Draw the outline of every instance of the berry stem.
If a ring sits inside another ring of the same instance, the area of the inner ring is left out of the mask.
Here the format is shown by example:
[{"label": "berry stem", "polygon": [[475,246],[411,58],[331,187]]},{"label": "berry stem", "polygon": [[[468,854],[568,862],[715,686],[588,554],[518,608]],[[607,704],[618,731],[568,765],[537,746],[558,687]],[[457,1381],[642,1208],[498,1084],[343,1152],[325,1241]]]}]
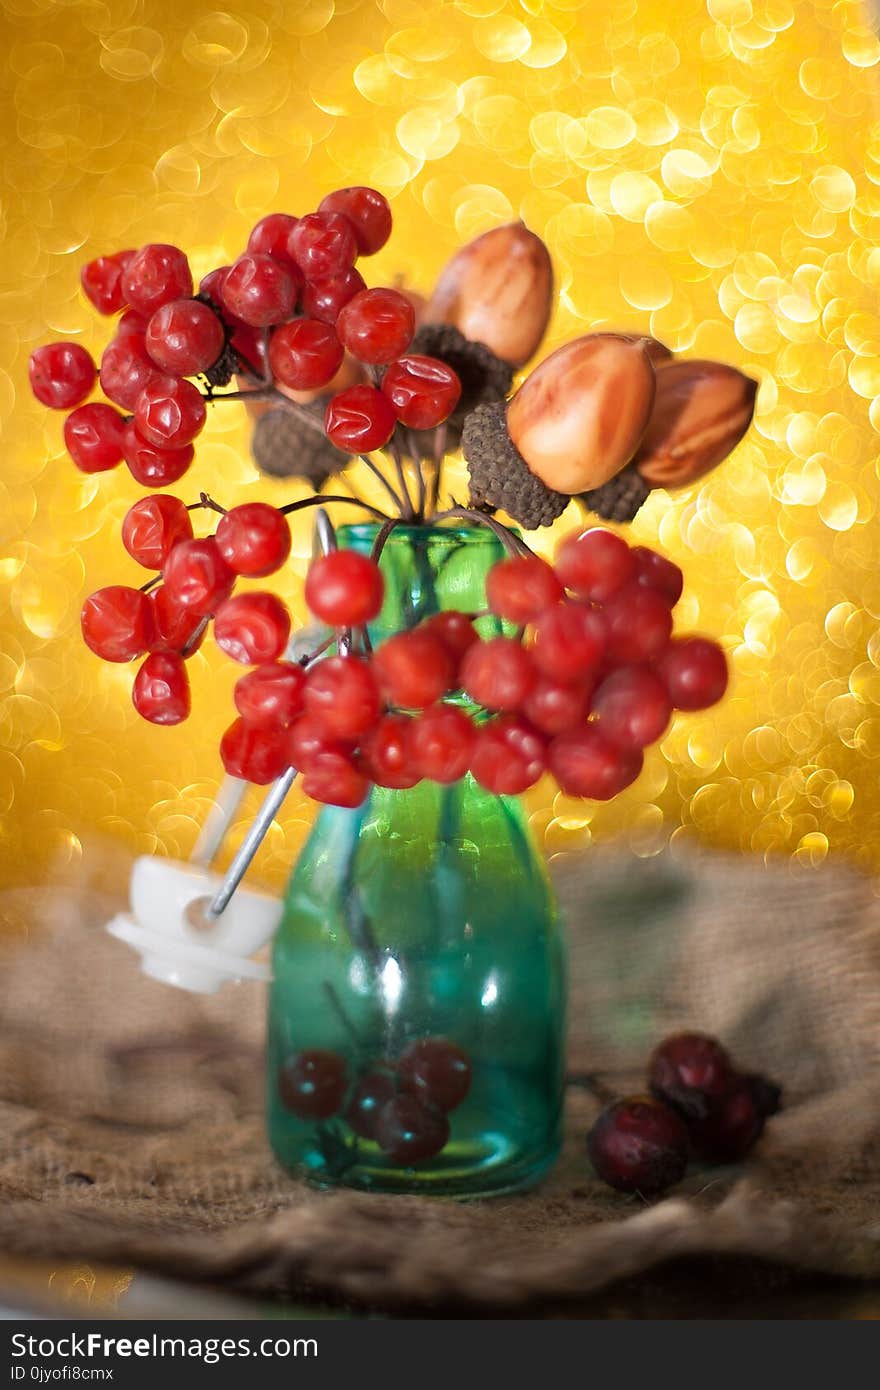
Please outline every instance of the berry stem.
[{"label": "berry stem", "polygon": [[371,558],[374,563],[378,564],[380,558],[385,545],[391,533],[401,522],[401,518],[390,518],[383,525],[378,532],[374,541],[371,553]]},{"label": "berry stem", "polygon": [[310,507],[334,503],[353,505],[363,508],[375,518],[383,522],[389,519],[385,513],[358,498],[341,495],[331,495],[318,494],[284,505],[278,509],[283,515],[291,514]]},{"label": "berry stem", "polygon": [[405,433],[409,453],[416,473],[418,490],[417,501],[417,512],[419,521],[424,522],[426,514],[427,488],[423,462],[420,450],[413,432],[408,430]]},{"label": "berry stem", "polygon": [[448,431],[447,421],[443,421],[440,425],[435,428],[433,438],[433,472],[430,485],[428,506],[429,514],[434,515],[438,506],[443,467],[443,463],[445,456]]},{"label": "berry stem", "polygon": [[404,502],[382,472],[367,454],[360,454],[359,457],[372,473],[382,484],[395,504],[399,515],[403,518],[406,508]]},{"label": "berry stem", "polygon": [[432,521],[436,522],[446,519],[460,518],[470,520],[486,526],[496,534],[510,555],[534,554],[529,547],[513,534],[511,530],[485,513],[461,506],[454,503],[451,508],[433,515]]},{"label": "berry stem", "polygon": [[615,1101],[618,1097],[613,1091],[598,1079],[595,1074],[586,1072],[567,1073],[565,1080],[566,1085],[587,1091],[602,1104],[606,1105]]},{"label": "berry stem", "polygon": [[395,465],[400,492],[405,504],[405,517],[410,520],[415,519],[415,511],[407,483],[399,441],[394,434],[389,442],[388,447]]},{"label": "berry stem", "polygon": [[330,1006],[355,1046],[360,1052],[364,1046],[363,1040],[345,1010],[340,999],[337,991],[330,981],[322,981],[322,988],[326,995]]},{"label": "berry stem", "polygon": [[149,592],[162,581],[162,575],[160,572],[140,586],[140,592],[147,593]]}]

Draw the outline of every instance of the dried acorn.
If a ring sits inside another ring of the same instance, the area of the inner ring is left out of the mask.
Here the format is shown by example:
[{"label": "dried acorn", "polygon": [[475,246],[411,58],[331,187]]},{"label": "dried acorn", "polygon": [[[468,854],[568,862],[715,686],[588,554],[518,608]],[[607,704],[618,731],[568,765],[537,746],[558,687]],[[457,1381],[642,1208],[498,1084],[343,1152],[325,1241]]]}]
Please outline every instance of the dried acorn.
[{"label": "dried acorn", "polygon": [[468,466],[470,481],[470,504],[476,508],[502,509],[528,530],[551,525],[564,511],[570,500],[569,496],[550,489],[531,472],[511,440],[507,430],[506,405],[504,401],[478,407],[465,419],[461,444]]},{"label": "dried acorn", "polygon": [[656,374],[656,394],[652,412],[634,460],[635,467],[650,487],[678,488],[691,484],[704,476],[728,456],[743,437],[753,418],[757,383],[734,367],[706,360],[681,360],[659,365]]},{"label": "dried acorn", "polygon": [[321,425],[323,409],[311,406],[303,407],[314,414],[317,428],[312,427],[293,410],[282,406],[269,409],[255,421],[251,443],[254,460],[261,472],[273,477],[306,479],[317,492],[331,476],[342,471],[351,462],[351,456],[335,447],[327,438]]}]

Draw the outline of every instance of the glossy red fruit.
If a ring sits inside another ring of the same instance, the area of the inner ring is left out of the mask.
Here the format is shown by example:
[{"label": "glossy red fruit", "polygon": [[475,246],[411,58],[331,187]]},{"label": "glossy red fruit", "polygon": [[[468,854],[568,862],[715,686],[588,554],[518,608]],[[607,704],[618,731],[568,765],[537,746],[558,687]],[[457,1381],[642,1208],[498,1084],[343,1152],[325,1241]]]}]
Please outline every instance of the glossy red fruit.
[{"label": "glossy red fruit", "polygon": [[353,225],[348,218],[338,212],[327,211],[309,214],[299,219],[288,240],[288,251],[306,280],[323,280],[343,273],[353,265],[357,257],[357,242]]},{"label": "glossy red fruit", "polygon": [[167,487],[180,479],[188,470],[194,460],[194,449],[191,443],[179,449],[161,449],[145,440],[138,432],[133,420],[125,425],[122,435],[122,450],[125,461],[135,481],[146,487]]},{"label": "glossy red fruit", "polygon": [[116,327],[116,337],[121,338],[131,333],[145,336],[148,319],[132,310],[128,310],[121,315]]},{"label": "glossy red fruit", "polygon": [[507,714],[500,716],[477,728],[474,748],[471,761],[471,771],[476,780],[488,791],[502,795],[519,795],[539,780],[546,767],[546,739],[520,716]]},{"label": "glossy red fruit", "polygon": [[222,354],[225,344],[225,334],[222,322],[212,308],[192,298],[172,301],[162,306],[150,319],[145,338],[147,352],[159,368],[168,373],[181,376],[188,376],[207,371]]},{"label": "glossy red fruit", "polygon": [[226,599],[216,610],[213,632],[218,645],[232,659],[245,665],[259,665],[276,660],[283,654],[290,636],[291,620],[287,607],[276,594],[265,592],[249,592]]},{"label": "glossy red fruit", "polygon": [[691,636],[672,639],[657,661],[655,670],[665,686],[674,708],[691,711],[707,708],[718,702],[725,693],[728,682],[728,668],[724,652],[714,641],[700,637]]},{"label": "glossy red fruit", "polygon": [[298,220],[295,216],[284,213],[271,213],[260,219],[253,228],[248,238],[247,252],[269,255],[283,264],[291,262],[288,246],[289,237]]},{"label": "glossy red fruit", "polygon": [[699,1157],[709,1162],[726,1163],[738,1161],[747,1155],[763,1132],[765,1119],[757,1104],[754,1092],[747,1078],[737,1077],[726,1094],[708,1107],[704,1115],[687,1119],[692,1146]]},{"label": "glossy red fruit", "polygon": [[688,1120],[705,1117],[732,1088],[736,1079],[736,1073],[730,1054],[716,1038],[697,1032],[682,1032],[666,1038],[655,1050],[650,1059],[648,1074],[650,1089],[655,1096],[678,1111]]},{"label": "glossy red fruit", "polygon": [[382,392],[371,386],[362,384],[347,388],[333,396],[326,408],[324,418],[324,430],[331,442],[344,451],[356,454],[367,453],[384,446],[390,440],[397,422],[392,407]]},{"label": "glossy red fruit", "polygon": [[356,656],[337,656],[318,662],[309,672],[305,695],[305,710],[317,719],[331,738],[354,739],[366,733],[378,721],[381,705],[376,679],[369,663]]},{"label": "glossy red fruit", "polygon": [[63,432],[65,445],[76,466],[85,473],[105,471],[118,465],[122,460],[125,423],[124,417],[112,407],[99,401],[80,406],[69,414],[64,422]]},{"label": "glossy red fruit", "polygon": [[289,764],[286,738],[283,730],[270,730],[254,728],[239,717],[226,731],[221,741],[220,752],[222,763],[227,774],[260,785],[266,785],[276,780],[286,769]]},{"label": "glossy red fruit", "polygon": [[319,280],[310,280],[306,282],[301,295],[302,312],[313,318],[329,324],[335,324],[341,309],[355,294],[366,288],[366,283],[358,271],[352,267],[340,274]]},{"label": "glossy red fruit", "polygon": [[180,541],[192,538],[193,533],[190,514],[184,504],[176,497],[164,493],[140,499],[134,503],[125,516],[122,527],[122,539],[126,550],[138,563],[149,569],[160,570],[172,548]]},{"label": "glossy red fruit", "polygon": [[386,198],[377,190],[362,186],[353,186],[333,191],[324,197],[319,205],[319,213],[331,212],[344,215],[352,225],[359,255],[373,255],[387,242],[391,232],[392,218],[390,206]]},{"label": "glossy red fruit", "polygon": [[287,744],[290,764],[298,769],[305,771],[318,754],[329,751],[352,755],[356,739],[342,739],[329,733],[319,719],[310,714],[302,713],[289,728]]},{"label": "glossy red fruit", "polygon": [[593,687],[593,683],[590,679],[578,684],[564,684],[539,676],[521,707],[523,714],[536,729],[550,737],[584,725],[588,718]]},{"label": "glossy red fruit", "polygon": [[635,562],[629,547],[625,541],[606,528],[592,528],[584,532],[567,537],[558,547],[554,559],[555,569],[562,584],[579,598],[601,603],[606,601],[635,576]]},{"label": "glossy red fruit", "polygon": [[218,308],[223,307],[223,297],[222,292],[226,277],[232,266],[226,265],[214,269],[202,278],[199,284],[199,296],[209,300]]},{"label": "glossy red fruit", "polygon": [[639,583],[660,593],[666,600],[670,607],[674,607],[680,598],[683,590],[683,575],[680,568],[661,554],[647,547],[638,546],[632,549],[631,554],[635,564],[634,578]]},{"label": "glossy red fruit", "polygon": [[345,1111],[345,1119],[350,1127],[359,1137],[369,1140],[375,1140],[378,1115],[381,1110],[397,1093],[397,1087],[391,1075],[381,1071],[371,1071],[361,1077],[357,1083]]},{"label": "glossy red fruit", "polygon": [[598,685],[593,696],[591,710],[596,719],[596,727],[605,739],[611,743],[626,748],[643,748],[658,740],[667,728],[672,710],[664,682],[649,667],[636,665],[616,669]]},{"label": "glossy red fruit", "polygon": [[147,595],[137,589],[126,586],[114,585],[100,589],[88,597],[82,607],[81,622],[83,639],[91,651],[108,662],[120,663],[129,661],[146,653],[150,647],[153,636],[152,610]]},{"label": "glossy red fruit", "polygon": [[598,1177],[617,1191],[654,1196],[677,1184],[685,1174],[689,1150],[688,1133],[682,1121],[675,1112],[650,1097],[635,1096],[615,1102],[603,1110],[587,1136],[588,1155]]},{"label": "glossy red fruit", "polygon": [[496,637],[486,641],[480,641],[469,648],[461,663],[459,678],[463,689],[476,703],[495,711],[512,711],[520,708],[536,681],[536,671],[529,654],[518,640],[504,637]]},{"label": "glossy red fruit", "polygon": [[222,286],[223,304],[226,309],[246,324],[255,327],[265,327],[280,323],[290,318],[294,311],[302,280],[296,267],[288,263],[282,264],[268,255],[256,253],[245,253],[236,260],[227,273]]},{"label": "glossy red fruit", "polygon": [[461,393],[461,382],[454,370],[439,359],[420,355],[406,355],[391,363],[383,376],[382,389],[392,405],[398,419],[407,427],[418,430],[432,429],[448,418],[458,403]]},{"label": "glossy red fruit", "polygon": [[264,379],[268,374],[268,355],[265,344],[263,331],[233,318],[229,326],[230,330],[229,345],[245,369]]},{"label": "glossy red fruit", "polygon": [[306,795],[317,802],[353,809],[363,803],[369,791],[369,781],[355,764],[351,756],[339,750],[326,749],[317,752],[312,756],[303,772],[302,787]]},{"label": "glossy red fruit", "polygon": [[136,252],[132,250],[126,250],[110,255],[97,257],[82,267],[80,273],[80,280],[84,293],[94,307],[101,314],[110,315],[121,311],[126,303],[122,287],[122,277],[124,269]]},{"label": "glossy red fruit", "polygon": [[661,594],[636,582],[632,582],[619,589],[603,607],[608,637],[606,650],[608,659],[615,664],[630,664],[653,660],[663,651],[669,640],[672,629],[672,615],[668,603]]},{"label": "glossy red fruit", "polygon": [[374,654],[373,665],[382,693],[389,703],[407,709],[420,709],[432,704],[451,688],[455,676],[454,663],[446,646],[435,636],[421,628],[396,634],[384,642]]},{"label": "glossy red fruit", "polygon": [[313,1120],[326,1119],[337,1113],[342,1104],[347,1086],[346,1061],[340,1054],[324,1049],[308,1049],[286,1060],[279,1069],[277,1076],[278,1095],[283,1105],[299,1118]]},{"label": "glossy red fruit", "polygon": [[210,616],[231,593],[236,574],[225,564],[213,537],[181,541],[171,550],[164,567],[163,576],[169,599],[198,616]]},{"label": "glossy red fruit", "polygon": [[275,729],[289,726],[303,711],[306,676],[302,667],[292,662],[276,661],[260,665],[237,680],[234,692],[235,705],[242,718],[253,727]]},{"label": "glossy red fruit", "polygon": [[409,729],[413,722],[411,716],[399,714],[386,714],[380,718],[377,724],[361,739],[359,760],[361,769],[375,785],[393,789],[406,789],[416,785],[420,777],[413,764],[408,739]]},{"label": "glossy red fruit", "polygon": [[532,659],[542,675],[561,683],[578,683],[596,671],[605,654],[607,638],[606,624],[601,613],[575,602],[556,605],[540,614],[534,624],[534,640],[531,649]]},{"label": "glossy red fruit", "polygon": [[153,381],[160,378],[161,374],[146,349],[144,337],[138,333],[130,332],[119,336],[110,341],[101,358],[100,379],[101,389],[109,399],[127,411],[133,411],[141,392]]},{"label": "glossy red fruit", "polygon": [[377,617],[381,609],[384,595],[384,582],[378,565],[371,558],[349,550],[338,550],[315,559],[308,572],[305,587],[305,599],[310,612],[332,627],[348,627],[362,625]]},{"label": "glossy red fruit", "polygon": [[250,502],[231,508],[221,519],[216,530],[216,542],[223,559],[236,574],[249,577],[264,577],[276,572],[288,558],[291,546],[290,528],[286,517],[278,508],[262,502]]},{"label": "glossy red fruit", "polygon": [[154,631],[150,649],[155,652],[176,652],[187,658],[193,655],[203,643],[207,625],[205,619],[176,603],[163,584],[150,591],[149,598],[152,610]]},{"label": "glossy red fruit", "polygon": [[317,319],[299,318],[277,327],[272,336],[269,347],[269,363],[273,376],[284,385],[298,391],[320,390],[331,382],[341,366],[344,353],[333,327]]},{"label": "glossy red fruit", "polygon": [[160,374],[147,384],[138,397],[134,410],[134,422],[140,435],[158,448],[179,449],[193,442],[204,426],[206,418],[205,401],[199,389],[188,380]]},{"label": "glossy red fruit", "polygon": [[464,653],[480,638],[474,627],[474,621],[471,616],[456,610],[447,610],[434,615],[420,624],[420,629],[438,638],[452,655],[457,670]]},{"label": "glossy red fruit", "polygon": [[340,311],[336,325],[337,333],[344,346],[361,362],[376,365],[384,365],[393,361],[406,351],[415,333],[415,315],[411,302],[399,291],[387,288],[375,288],[358,292]]},{"label": "glossy red fruit", "polygon": [[148,318],[165,303],[192,295],[193,289],[192,275],[185,254],[177,247],[167,244],[148,244],[133,254],[126,264],[121,279],[121,288],[124,301],[136,311]]},{"label": "glossy red fruit", "polygon": [[189,682],[183,658],[178,654],[170,652],[154,652],[146,657],[137,674],[133,685],[132,698],[135,709],[145,720],[158,725],[176,725],[187,718],[191,709],[191,700]]},{"label": "glossy red fruit", "polygon": [[91,355],[80,344],[58,342],[37,348],[29,356],[29,379],[32,392],[38,401],[51,408],[68,410],[80,405],[88,397],[96,381],[97,370]]},{"label": "glossy red fruit", "polygon": [[449,1121],[441,1111],[427,1107],[414,1095],[401,1094],[386,1103],[378,1115],[375,1127],[375,1138],[379,1146],[395,1163],[409,1167],[433,1157],[442,1151],[449,1139]]},{"label": "glossy red fruit", "polygon": [[467,1053],[459,1046],[444,1037],[427,1037],[417,1040],[408,1046],[399,1059],[398,1070],[404,1089],[417,1096],[422,1102],[448,1113],[457,1108],[469,1094],[472,1078],[472,1066]]},{"label": "glossy red fruit", "polygon": [[486,585],[487,604],[493,613],[519,625],[529,623],[564,597],[563,587],[551,566],[538,556],[512,556],[494,565],[488,575]]},{"label": "glossy red fruit", "polygon": [[442,784],[450,784],[459,780],[469,769],[476,737],[476,727],[465,711],[455,705],[439,703],[428,707],[410,723],[408,735],[410,755],[413,767],[419,776]]},{"label": "glossy red fruit", "polygon": [[550,744],[547,761],[549,770],[564,793],[577,797],[599,800],[609,800],[635,781],[642,769],[643,759],[639,749],[622,749],[607,742],[595,726],[589,725],[560,734]]}]

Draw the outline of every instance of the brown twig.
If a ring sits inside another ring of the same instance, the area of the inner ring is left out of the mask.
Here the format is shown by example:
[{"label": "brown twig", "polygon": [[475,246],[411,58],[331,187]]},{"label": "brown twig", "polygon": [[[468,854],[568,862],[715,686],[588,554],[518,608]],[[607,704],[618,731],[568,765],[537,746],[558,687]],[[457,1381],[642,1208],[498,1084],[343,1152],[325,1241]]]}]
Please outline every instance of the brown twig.
[{"label": "brown twig", "polygon": [[287,504],[279,508],[280,512],[286,515],[291,514],[310,507],[328,504],[345,504],[361,507],[378,520],[385,521],[389,519],[386,514],[359,499],[347,496],[318,494]]},{"label": "brown twig", "polygon": [[460,518],[473,521],[489,528],[501,541],[509,555],[533,554],[529,547],[508,528],[487,514],[455,504],[443,512],[435,513],[431,520],[435,522],[447,519]]}]

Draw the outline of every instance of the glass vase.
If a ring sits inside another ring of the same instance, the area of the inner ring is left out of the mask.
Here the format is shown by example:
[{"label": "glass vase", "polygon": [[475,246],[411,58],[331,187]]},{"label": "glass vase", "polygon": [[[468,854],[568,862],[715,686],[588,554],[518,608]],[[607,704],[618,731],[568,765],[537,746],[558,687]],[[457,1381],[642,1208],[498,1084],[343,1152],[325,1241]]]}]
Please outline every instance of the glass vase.
[{"label": "glass vase", "polygon": [[[517,798],[492,796],[467,776],[451,787],[425,782],[409,790],[375,789],[359,809],[322,808],[292,874],[274,947],[268,1042],[268,1123],[272,1146],[282,1165],[322,1185],[391,1192],[479,1195],[517,1190],[537,1182],[554,1161],[560,1142],[564,1060],[565,970],[562,938],[547,873]],[[443,608],[474,612],[485,608],[484,576],[504,552],[496,536],[482,527],[399,527],[390,535],[380,560],[387,592],[383,611],[371,630],[373,644]],[[340,530],[339,543],[369,554],[377,527],[355,526]],[[481,618],[483,632],[498,626],[493,618]]]}]

